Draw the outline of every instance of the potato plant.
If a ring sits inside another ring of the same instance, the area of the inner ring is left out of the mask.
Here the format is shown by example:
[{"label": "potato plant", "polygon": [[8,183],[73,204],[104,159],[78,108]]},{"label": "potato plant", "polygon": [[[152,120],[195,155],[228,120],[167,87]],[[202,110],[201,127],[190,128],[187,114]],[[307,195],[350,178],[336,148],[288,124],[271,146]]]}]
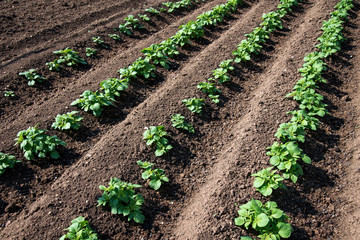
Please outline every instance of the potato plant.
[{"label": "potato plant", "polygon": [[92,48],[88,47],[87,49],[86,47],[86,56],[88,57],[92,57],[96,56],[96,55],[98,51],[97,49]]},{"label": "potato plant", "polygon": [[28,85],[30,86],[34,86],[36,82],[37,83],[40,83],[44,81],[45,79],[46,78],[38,74],[36,69],[31,69],[29,70],[24,72],[20,72],[19,75],[25,77],[28,81]]},{"label": "potato plant", "polygon": [[153,163],[147,162],[143,162],[139,160],[137,163],[140,167],[141,168],[145,170],[142,174],[142,178],[145,180],[150,179],[149,184],[150,187],[156,191],[161,187],[163,181],[164,182],[169,182],[169,180],[165,174],[163,173],[166,172],[162,169],[152,169],[154,165]]},{"label": "potato plant", "polygon": [[156,148],[155,153],[155,155],[159,157],[165,154],[170,150],[172,149],[172,145],[168,144],[169,140],[164,137],[168,136],[165,130],[164,126],[151,126],[151,127],[146,129],[146,130],[143,134],[143,140],[146,140],[146,145],[155,147]]},{"label": "potato plant", "polygon": [[296,183],[299,176],[303,175],[303,171],[302,168],[298,162],[299,159],[308,164],[311,164],[311,159],[306,155],[302,151],[295,142],[291,142],[281,143],[275,142],[272,146],[267,148],[267,155],[271,156],[270,161],[272,165],[277,167],[281,171],[283,171],[283,177],[286,179],[291,179],[292,182]]},{"label": "potato plant", "polygon": [[81,122],[83,118],[81,116],[77,116],[75,115],[79,113],[78,111],[72,111],[62,115],[58,114],[55,119],[55,121],[52,125],[52,128],[62,130],[67,130],[71,129],[78,130],[81,125],[80,122]]},{"label": "potato plant", "polygon": [[186,99],[182,100],[182,101],[188,108],[191,112],[201,114],[202,112],[202,107],[205,105],[204,100],[205,99],[192,98],[188,98],[190,99]]},{"label": "potato plant", "polygon": [[266,240],[280,240],[280,238],[290,238],[293,230],[290,224],[286,222],[289,218],[283,211],[278,208],[276,203],[270,201],[264,204],[257,200],[252,199],[247,203],[240,206],[240,210],[238,211],[239,217],[235,218],[235,225],[245,227],[247,230],[250,227],[260,234],[258,238]]},{"label": "potato plant", "polygon": [[196,87],[208,95],[209,98],[215,103],[219,103],[219,97],[221,93],[221,91],[217,88],[215,87],[215,83],[203,82],[199,83]]},{"label": "potato plant", "polygon": [[100,190],[104,191],[102,195],[98,200],[98,206],[109,206],[112,214],[121,214],[128,217],[128,221],[133,220],[138,223],[142,224],[145,220],[145,216],[142,214],[141,207],[144,201],[143,195],[139,194],[135,194],[135,188],[141,187],[141,185],[123,182],[117,178],[111,178],[110,182],[108,187],[104,186],[103,185],[99,186]]},{"label": "potato plant", "polygon": [[280,125],[275,136],[283,142],[293,141],[305,143],[305,127],[302,125],[295,122],[287,122],[289,123],[284,123],[280,124]]},{"label": "potato plant", "polygon": [[21,130],[23,131],[18,132],[15,145],[19,144],[24,153],[24,157],[28,160],[32,160],[37,156],[41,158],[45,158],[49,154],[51,158],[58,159],[60,156],[56,150],[56,146],[63,145],[67,145],[56,136],[49,136],[45,134],[45,130],[41,130],[36,128],[36,127],[30,127],[26,130]]},{"label": "potato plant", "polygon": [[122,41],[121,40],[121,37],[117,34],[108,34],[109,37],[118,42]]},{"label": "potato plant", "polygon": [[98,116],[100,116],[103,110],[103,107],[113,105],[112,101],[114,101],[114,99],[109,96],[107,96],[103,93],[97,91],[95,92],[89,91],[91,90],[87,90],[79,97],[81,98],[77,99],[71,103],[72,106],[77,105],[85,111],[92,111],[93,115]]},{"label": "potato plant", "polygon": [[0,152],[0,175],[1,175],[5,172],[6,168],[13,168],[16,163],[20,163],[22,161],[15,159],[15,156],[8,154],[7,154]]},{"label": "potato plant", "polygon": [[83,65],[87,65],[87,62],[77,54],[79,53],[69,48],[66,48],[66,49],[54,51],[54,54],[59,55],[59,60],[61,60],[61,63],[65,63],[66,65],[71,67],[72,66]]},{"label": "potato plant", "polygon": [[125,23],[121,23],[123,24],[120,24],[118,28],[116,29],[120,32],[126,35],[130,35],[128,36],[132,35],[131,26],[130,28],[129,24]]},{"label": "potato plant", "polygon": [[52,62],[47,62],[46,65],[49,69],[51,71],[60,71],[63,67],[64,66],[60,65],[66,61],[63,59],[56,59]]},{"label": "potato plant", "polygon": [[5,90],[4,92],[4,96],[7,97],[15,97],[15,95],[14,91],[9,90]]},{"label": "potato plant", "polygon": [[160,11],[157,10],[151,7],[147,9],[145,9],[145,12],[147,12],[153,15],[160,15]]},{"label": "potato plant", "polygon": [[72,224],[67,228],[65,230],[69,232],[63,236],[58,240],[98,240],[97,233],[94,232],[90,227],[89,223],[84,217],[80,216],[71,221]]},{"label": "potato plant", "polygon": [[173,127],[187,131],[190,133],[195,133],[194,127],[189,123],[188,124],[185,120],[185,117],[180,114],[176,114],[171,117],[172,127],[173,125]]},{"label": "potato plant", "polygon": [[138,14],[138,17],[144,21],[147,22],[151,21],[150,20],[150,18],[145,14]]},{"label": "potato plant", "polygon": [[127,15],[129,16],[125,17],[125,23],[127,26],[131,26],[131,28],[135,30],[138,29],[142,29],[144,28],[140,23],[139,19],[136,18],[132,15]]},{"label": "potato plant", "polygon": [[251,175],[255,177],[254,183],[253,184],[256,189],[263,195],[265,196],[269,196],[272,194],[273,190],[275,190],[279,188],[286,189],[285,185],[281,182],[285,179],[278,174],[276,174],[276,170],[272,170],[273,168],[274,167],[270,167],[265,169],[264,169],[256,173]]},{"label": "potato plant", "polygon": [[111,99],[112,99],[116,96],[118,97],[120,96],[120,92],[125,91],[128,87],[128,81],[127,81],[123,79],[114,78],[110,78],[105,80],[100,83],[101,89],[104,93],[106,97],[107,96]]},{"label": "potato plant", "polygon": [[110,47],[103,41],[105,40],[102,40],[100,36],[96,36],[98,37],[92,37],[93,42],[98,46],[102,48],[105,48],[106,49]]}]

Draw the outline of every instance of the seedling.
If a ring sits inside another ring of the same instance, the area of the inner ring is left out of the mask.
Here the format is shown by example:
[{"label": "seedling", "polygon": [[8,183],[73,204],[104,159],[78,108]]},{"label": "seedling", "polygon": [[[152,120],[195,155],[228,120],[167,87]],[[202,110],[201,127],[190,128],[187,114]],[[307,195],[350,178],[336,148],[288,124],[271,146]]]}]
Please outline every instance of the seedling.
[{"label": "seedling", "polygon": [[102,195],[98,200],[98,206],[110,206],[112,214],[121,214],[128,217],[128,221],[133,220],[136,222],[141,224],[144,223],[145,218],[141,210],[141,206],[145,200],[141,194],[135,194],[135,188],[141,187],[141,185],[128,183],[122,181],[116,178],[111,178],[109,183],[109,187],[101,186],[98,187],[105,192]]},{"label": "seedling", "polygon": [[159,15],[160,13],[161,12],[157,10],[151,7],[147,9],[144,10],[147,12],[153,15]]},{"label": "seedling", "polygon": [[110,78],[105,80],[100,83],[101,88],[105,94],[105,96],[109,96],[112,100],[114,97],[115,96],[120,96],[120,92],[125,91],[128,87],[128,82],[125,80],[121,80],[117,78]]},{"label": "seedling", "polygon": [[15,164],[15,163],[19,163],[22,161],[15,159],[15,156],[8,154],[7,154],[0,152],[0,175],[1,175],[5,172],[6,168],[13,168]]},{"label": "seedling", "polygon": [[91,90],[86,90],[80,97],[80,99],[77,99],[70,104],[73,105],[77,105],[81,108],[86,112],[91,110],[94,115],[99,117],[103,110],[103,107],[113,105],[112,101],[114,101],[115,100],[106,95],[97,91],[95,92],[89,91]]},{"label": "seedling", "polygon": [[97,56],[96,55],[98,51],[97,49],[89,48],[90,47],[86,48],[86,56],[91,57]]},{"label": "seedling", "polygon": [[162,169],[154,169],[153,171],[152,167],[155,165],[153,163],[138,161],[137,160],[137,164],[143,169],[145,169],[145,170],[142,174],[142,178],[145,180],[150,179],[149,186],[152,188],[156,191],[157,190],[161,187],[162,182],[169,182],[169,180],[164,173],[165,171]]},{"label": "seedling", "polygon": [[164,137],[168,136],[165,130],[164,126],[151,126],[150,128],[146,128],[146,130],[143,134],[143,140],[146,140],[146,145],[150,146],[154,146],[156,148],[155,153],[156,156],[161,156],[165,154],[170,150],[172,149],[172,145],[168,144],[169,140]]},{"label": "seedling", "polygon": [[100,36],[96,37],[92,37],[93,42],[98,46],[103,48],[107,48],[106,49],[110,47],[106,44],[105,44],[104,40],[102,40]]},{"label": "seedling", "polygon": [[238,211],[239,217],[235,219],[235,225],[240,226],[244,226],[247,230],[251,226],[254,230],[260,233],[259,238],[262,239],[276,240],[280,240],[280,238],[289,238],[293,230],[290,224],[285,221],[290,218],[281,210],[277,208],[277,203],[269,201],[263,205],[260,201],[252,199],[247,203],[240,206],[240,210]]},{"label": "seedling", "polygon": [[227,71],[229,71],[225,68],[218,68],[212,71],[213,73],[214,78],[217,79],[220,84],[222,84],[226,82],[230,81],[230,77],[227,75]]},{"label": "seedling", "polygon": [[295,122],[290,122],[286,123],[281,123],[275,135],[275,137],[279,138],[282,142],[292,141],[296,141],[304,143],[305,141],[305,127],[302,125]]},{"label": "seedling", "polygon": [[156,70],[156,67],[148,61],[150,60],[148,59],[142,59],[140,56],[131,66],[130,64],[129,68],[136,73],[136,76],[142,76],[147,79],[151,77],[155,77],[155,74],[152,72]]},{"label": "seedling", "polygon": [[[65,62],[67,66],[76,66],[80,64],[83,65],[87,65],[87,62],[77,54],[79,53],[71,49],[67,48],[63,50],[54,51],[55,54],[60,55],[60,59],[58,59]],[[64,62],[60,62],[62,63]]]},{"label": "seedling", "polygon": [[66,61],[63,59],[56,59],[52,62],[50,62],[46,63],[46,65],[49,69],[51,71],[60,71],[60,69],[64,68],[60,65]]},{"label": "seedling", "polygon": [[67,145],[56,136],[49,136],[44,133],[47,130],[41,130],[36,128],[36,127],[30,127],[26,130],[21,131],[17,134],[17,138],[15,139],[16,143],[15,145],[20,144],[20,148],[24,151],[24,157],[28,160],[32,160],[36,156],[41,158],[45,158],[49,152],[51,158],[57,159],[60,157],[59,153],[54,148],[59,145]]},{"label": "seedling", "polygon": [[4,96],[7,97],[15,97],[15,95],[14,91],[6,90],[4,92]]},{"label": "seedling", "polygon": [[121,40],[121,37],[117,34],[108,34],[109,37],[118,42],[122,41]]},{"label": "seedling", "polygon": [[120,24],[118,28],[118,32],[119,31],[124,34],[126,35],[130,35],[128,36],[132,35],[131,27],[127,24],[129,23],[122,23],[124,24]]},{"label": "seedling", "polygon": [[202,112],[202,107],[205,105],[204,100],[205,99],[191,98],[189,99],[185,99],[181,101],[188,107],[188,108],[191,112],[201,114]]},{"label": "seedling", "polygon": [[273,190],[280,188],[286,189],[285,185],[281,182],[285,179],[278,174],[276,174],[276,170],[272,171],[273,167],[268,167],[270,168],[264,169],[256,173],[251,175],[255,177],[254,184],[253,184],[256,189],[265,196],[269,196],[272,194]]},{"label": "seedling", "polygon": [[88,221],[86,221],[84,217],[80,216],[70,222],[72,223],[68,228],[64,229],[68,231],[68,233],[62,236],[59,240],[67,240],[65,239],[74,240],[98,240],[97,234],[91,229],[89,224]]},{"label": "seedling", "polygon": [[71,111],[73,112],[69,112],[66,114],[61,114],[63,115],[58,114],[55,119],[55,121],[52,125],[52,128],[62,130],[67,130],[71,129],[78,130],[81,125],[80,123],[83,118],[79,116],[74,116],[80,112],[76,111]]},{"label": "seedling", "polygon": [[156,44],[152,44],[151,46],[142,50],[142,52],[146,57],[146,59],[151,60],[154,64],[159,65],[160,65],[166,69],[169,69],[169,65],[167,60],[168,58],[164,53],[165,47],[162,45]]},{"label": "seedling", "polygon": [[140,24],[139,19],[135,18],[133,15],[129,15],[123,20],[125,20],[127,25],[133,27],[131,28],[135,30],[138,29],[143,29],[144,27]]},{"label": "seedling", "polygon": [[30,69],[30,70],[23,72],[19,73],[20,76],[24,76],[28,81],[28,85],[30,86],[34,86],[36,82],[41,83],[44,79],[45,81],[45,78],[38,74],[36,69]]},{"label": "seedling", "polygon": [[182,129],[189,132],[190,133],[195,133],[194,127],[189,123],[185,122],[185,117],[180,114],[176,114],[171,117],[172,126],[179,129]]},{"label": "seedling", "polygon": [[292,182],[295,183],[297,182],[299,176],[303,175],[303,171],[301,166],[297,161],[302,159],[305,163],[310,164],[312,160],[306,155],[302,151],[295,142],[289,142],[280,144],[276,141],[272,146],[267,148],[267,155],[271,156],[270,161],[272,165],[277,167],[281,171],[283,171],[283,177],[286,179],[291,179]]},{"label": "seedling", "polygon": [[143,14],[138,14],[138,17],[144,21],[146,22],[150,21],[150,19],[146,14],[142,15]]},{"label": "seedling", "polygon": [[207,94],[212,100],[215,103],[219,103],[219,97],[221,93],[221,91],[217,88],[215,87],[215,83],[204,82],[197,84],[197,88],[201,90]]}]

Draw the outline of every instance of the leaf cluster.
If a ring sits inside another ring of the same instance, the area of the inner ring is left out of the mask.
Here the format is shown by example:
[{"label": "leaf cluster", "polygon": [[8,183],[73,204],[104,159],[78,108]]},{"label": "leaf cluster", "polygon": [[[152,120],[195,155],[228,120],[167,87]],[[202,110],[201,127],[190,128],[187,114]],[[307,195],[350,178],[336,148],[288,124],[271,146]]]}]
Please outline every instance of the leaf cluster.
[{"label": "leaf cluster", "polygon": [[103,110],[103,107],[113,105],[112,101],[114,101],[114,99],[109,96],[105,95],[105,94],[98,91],[93,92],[89,90],[86,90],[81,94],[79,99],[77,99],[70,104],[73,105],[77,105],[82,109],[87,112],[88,111],[92,111],[92,113],[96,116],[100,116]]},{"label": "leaf cluster", "polygon": [[87,62],[77,54],[80,52],[77,52],[71,49],[67,48],[66,49],[54,51],[54,54],[59,55],[59,59],[60,63],[64,63],[68,66],[87,65]]},{"label": "leaf cluster", "polygon": [[208,95],[211,100],[215,103],[219,103],[219,97],[221,93],[221,92],[216,86],[215,88],[215,83],[203,82],[199,83],[196,87]]},{"label": "leaf cluster", "polygon": [[256,189],[262,194],[265,196],[269,196],[272,194],[273,190],[275,190],[279,188],[286,189],[285,185],[281,182],[285,179],[278,174],[276,174],[276,170],[272,170],[273,168],[274,167],[270,167],[265,169],[264,169],[256,173],[251,175],[255,177],[254,183],[253,184]]},{"label": "leaf cluster", "polygon": [[98,51],[97,49],[89,48],[90,47],[86,48],[86,56],[88,57],[92,57],[96,55]]},{"label": "leaf cluster", "polygon": [[84,217],[80,216],[70,222],[72,223],[68,228],[64,229],[68,231],[68,233],[62,236],[59,240],[67,240],[65,239],[74,240],[98,240],[97,234],[91,229],[89,223]]},{"label": "leaf cluster", "polygon": [[172,126],[179,129],[182,129],[189,132],[190,133],[195,133],[194,127],[189,123],[188,124],[185,120],[185,117],[180,114],[176,114],[171,117]]},{"label": "leaf cluster", "polygon": [[205,99],[200,99],[193,97],[195,98],[191,98],[182,100],[182,101],[188,108],[191,112],[201,114],[202,112],[202,107],[205,105],[204,100]]},{"label": "leaf cluster", "polygon": [[102,185],[98,187],[103,191],[104,191],[102,195],[98,200],[98,206],[110,206],[112,214],[121,214],[128,217],[128,221],[133,220],[136,222],[141,224],[144,223],[145,218],[141,210],[141,206],[145,200],[141,194],[135,194],[135,188],[141,187],[141,185],[123,182],[117,178],[111,178],[108,188]]},{"label": "leaf cluster", "polygon": [[306,155],[302,151],[299,147],[297,143],[290,141],[291,142],[282,143],[274,142],[272,146],[267,148],[267,155],[271,156],[270,161],[272,165],[277,167],[281,171],[283,171],[283,177],[286,179],[291,179],[292,182],[296,183],[299,176],[303,175],[303,171],[301,166],[298,162],[299,159],[308,164],[311,164],[311,159]]},{"label": "leaf cluster", "polygon": [[8,154],[7,154],[0,152],[0,175],[1,175],[5,172],[6,168],[13,168],[15,164],[15,163],[19,163],[22,161],[15,159],[15,156]]},{"label": "leaf cluster", "polygon": [[114,99],[115,96],[119,97],[120,96],[120,92],[125,91],[128,87],[128,81],[124,79],[113,78],[109,78],[105,80],[104,80],[100,83],[101,89],[104,92],[105,96],[109,97],[110,99]]},{"label": "leaf cluster", "polygon": [[162,182],[169,182],[169,180],[165,174],[163,173],[166,172],[162,169],[152,169],[154,165],[153,163],[147,162],[143,162],[139,160],[137,163],[142,169],[146,169],[145,170],[142,174],[142,178],[145,180],[150,179],[149,184],[152,189],[157,190],[161,187]]},{"label": "leaf cluster", "polygon": [[24,76],[28,81],[28,85],[30,86],[34,86],[36,82],[41,83],[45,78],[38,74],[36,69],[31,69],[29,70],[24,72],[20,72],[19,74],[20,76]]},{"label": "leaf cluster", "polygon": [[106,41],[102,40],[100,36],[96,36],[98,37],[92,37],[93,42],[98,46],[102,48],[108,49],[110,47],[104,42]]},{"label": "leaf cluster", "polygon": [[58,159],[60,156],[58,152],[56,151],[55,147],[59,145],[67,145],[56,136],[49,136],[44,133],[47,130],[41,130],[36,128],[36,127],[30,127],[26,130],[21,130],[23,131],[18,132],[15,145],[20,144],[20,148],[24,151],[24,156],[27,160],[31,160],[36,157],[45,158],[49,152],[51,158]]},{"label": "leaf cluster", "polygon": [[83,118],[75,115],[79,113],[78,111],[73,111],[65,114],[58,114],[55,119],[55,121],[52,125],[52,128],[62,130],[67,130],[71,129],[78,130],[81,125],[80,123]]},{"label": "leaf cluster", "polygon": [[155,155],[159,157],[165,154],[170,150],[172,149],[172,145],[168,144],[169,140],[164,137],[168,136],[165,130],[164,126],[150,126],[143,134],[143,140],[146,140],[146,145],[150,146],[154,146],[156,148],[155,153]]},{"label": "leaf cluster", "polygon": [[247,203],[240,206],[240,210],[238,210],[239,217],[235,218],[235,225],[239,226],[243,226],[247,229],[251,228],[260,233],[259,238],[262,239],[280,240],[280,238],[289,238],[293,230],[290,224],[286,222],[288,216],[281,210],[277,206],[275,202],[270,201],[264,204],[257,200],[252,199]]}]

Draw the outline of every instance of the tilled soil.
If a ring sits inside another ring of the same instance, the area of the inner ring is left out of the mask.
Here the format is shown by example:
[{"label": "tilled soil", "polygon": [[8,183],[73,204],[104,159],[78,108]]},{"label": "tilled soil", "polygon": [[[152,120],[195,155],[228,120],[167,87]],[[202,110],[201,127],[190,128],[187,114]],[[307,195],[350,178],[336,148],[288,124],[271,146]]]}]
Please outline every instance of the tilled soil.
[{"label": "tilled soil", "polygon": [[[180,49],[181,55],[173,60],[169,71],[159,68],[156,77],[150,80],[136,79],[112,107],[107,107],[99,118],[80,111],[84,119],[79,131],[62,132],[50,130],[56,115],[78,109],[69,105],[85,90],[96,90],[103,79],[117,76],[117,70],[128,65],[140,56],[143,48],[166,39],[174,34],[181,25],[224,1],[217,0],[197,3],[191,8],[172,14],[163,13],[146,26],[144,30],[115,44],[107,35],[129,14],[137,15],[149,6],[160,7],[161,1],[54,1],[47,3],[38,0],[30,1],[3,1],[0,11],[1,33],[0,40],[0,90],[14,90],[17,97],[11,99],[0,96],[0,117],[2,124],[0,131],[0,151],[12,154],[24,161],[0,176],[0,239],[58,239],[73,219],[80,215],[86,217],[101,239],[238,239],[247,232],[233,224],[239,206],[253,198],[268,201],[252,187],[252,174],[269,165],[266,150],[272,143],[279,124],[288,120],[287,112],[296,108],[296,103],[283,97],[291,90],[300,76],[296,70],[302,66],[305,54],[314,50],[323,20],[327,20],[338,0],[304,0],[284,21],[284,29],[274,33],[260,54],[244,65],[237,65],[232,75],[232,81],[220,86],[222,93],[218,106],[211,102],[195,86],[206,79],[221,61],[228,59],[246,34],[260,23],[262,14],[276,9],[278,1],[253,0],[247,2],[217,27],[207,29],[203,38]],[[291,239],[357,239],[359,197],[357,193],[359,178],[358,162],[359,124],[358,92],[359,72],[359,4],[355,1],[355,6],[343,33],[347,39],[341,51],[327,61],[328,67],[325,77],[329,83],[321,87],[320,92],[325,96],[330,114],[323,119],[319,130],[308,134],[306,144],[301,146],[314,162],[304,167],[304,175],[296,185],[287,183],[288,190],[278,192],[271,197],[289,216],[294,229]],[[142,208],[146,219],[142,226],[128,221],[124,217],[113,215],[105,208],[97,207],[97,200],[101,194],[98,185],[107,185],[111,177],[143,185],[138,191],[144,196],[145,202]],[[66,142],[68,146],[59,148],[61,158],[57,160],[47,159],[25,160],[13,140],[18,132],[36,124]],[[60,73],[50,73],[44,63],[55,59],[53,51],[69,46],[80,52],[84,58],[84,47],[92,46],[91,36],[103,36],[111,49],[102,49],[96,59],[85,58],[90,63],[88,67],[73,69],[68,68]],[[162,158],[157,158],[142,139],[144,127],[164,125],[170,136],[171,152]],[[153,191],[141,177],[141,171],[136,163],[139,159],[154,162],[158,168],[165,169],[170,181],[157,192]],[[31,88],[16,74],[30,68],[38,68],[47,78],[47,82]],[[170,117],[180,112],[195,126],[196,134],[187,134],[171,127]],[[201,116],[191,114],[181,103],[182,99],[196,96],[206,98],[206,106]]]}]

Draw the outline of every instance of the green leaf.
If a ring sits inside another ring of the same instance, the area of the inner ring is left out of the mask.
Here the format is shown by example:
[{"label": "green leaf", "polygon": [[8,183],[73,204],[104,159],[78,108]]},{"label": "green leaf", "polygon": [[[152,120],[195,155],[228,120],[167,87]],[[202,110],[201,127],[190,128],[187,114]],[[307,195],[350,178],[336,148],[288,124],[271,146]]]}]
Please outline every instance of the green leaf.
[{"label": "green leaf", "polygon": [[293,230],[290,224],[288,223],[280,223],[278,224],[279,230],[279,235],[283,238],[288,238],[290,237]]},{"label": "green leaf", "polygon": [[134,221],[138,223],[143,224],[145,220],[145,216],[143,214],[139,213],[135,213],[134,217]]},{"label": "green leaf", "polygon": [[269,222],[269,218],[268,217],[265,213],[260,213],[262,214],[257,215],[255,221],[257,225],[257,226],[261,227],[265,227]]},{"label": "green leaf", "polygon": [[265,180],[265,179],[258,177],[256,178],[255,179],[254,184],[253,184],[255,188],[259,188],[264,184]]},{"label": "green leaf", "polygon": [[57,151],[53,151],[50,153],[50,157],[54,159],[56,159],[60,158],[60,156],[58,152]]},{"label": "green leaf", "polygon": [[156,179],[152,180],[149,182],[150,187],[154,189],[154,190],[158,190],[161,186],[161,181],[159,180],[154,180]]}]

